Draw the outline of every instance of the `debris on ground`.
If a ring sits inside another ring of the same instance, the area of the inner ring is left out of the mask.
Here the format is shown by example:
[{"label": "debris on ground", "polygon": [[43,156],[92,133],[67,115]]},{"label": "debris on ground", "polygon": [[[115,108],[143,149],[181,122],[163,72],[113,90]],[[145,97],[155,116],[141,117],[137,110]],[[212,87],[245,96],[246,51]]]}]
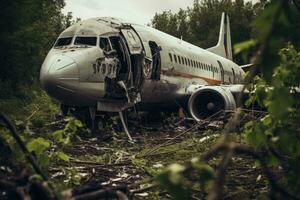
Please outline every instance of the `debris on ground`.
[{"label": "debris on ground", "polygon": [[[68,184],[73,189],[63,189],[63,199],[96,199],[100,197],[123,199],[131,198],[138,199],[155,199],[168,198],[169,196],[164,190],[158,187],[153,178],[167,166],[176,162],[186,162],[206,151],[222,137],[222,131],[231,113],[226,113],[210,119],[197,122],[188,118],[184,119],[176,117],[171,117],[164,121],[161,127],[148,128],[152,126],[145,125],[135,126],[129,126],[134,142],[135,143],[129,143],[124,132],[117,133],[112,129],[108,129],[97,135],[92,134],[81,136],[81,140],[76,141],[70,146],[65,147],[64,151],[70,158],[69,162],[62,162],[52,163],[47,172],[52,182],[57,183],[58,187],[63,182],[69,181]],[[250,196],[263,195],[267,190],[267,184],[259,168],[253,168],[255,162],[246,156],[232,159],[232,164],[228,172],[228,183],[225,188],[226,194],[225,199],[239,199],[244,196]],[[27,188],[26,195],[32,186],[32,183],[28,177],[23,184],[19,185],[14,183],[19,182],[4,178],[9,174],[13,177],[12,173],[8,166],[2,165],[0,174],[1,181],[0,183],[1,199],[9,199],[9,194],[3,186],[2,180],[13,184],[10,186],[15,188],[16,194],[20,191],[19,187],[23,187]],[[261,118],[265,113],[260,113],[246,112],[245,120],[250,117]],[[62,126],[63,121],[59,121],[48,124],[53,128]],[[200,196],[195,188],[194,197]],[[44,183],[38,183],[39,187]],[[65,180],[68,175],[69,179]],[[7,169],[4,173],[3,169]]]}]

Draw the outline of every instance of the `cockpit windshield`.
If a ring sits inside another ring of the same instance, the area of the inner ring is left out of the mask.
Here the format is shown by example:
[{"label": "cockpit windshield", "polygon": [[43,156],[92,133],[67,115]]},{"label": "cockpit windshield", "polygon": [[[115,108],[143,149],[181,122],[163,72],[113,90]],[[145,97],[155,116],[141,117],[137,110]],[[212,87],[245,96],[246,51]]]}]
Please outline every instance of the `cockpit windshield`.
[{"label": "cockpit windshield", "polygon": [[65,37],[63,38],[59,38],[56,42],[54,46],[54,47],[58,47],[70,45],[72,41],[73,37]]},{"label": "cockpit windshield", "polygon": [[92,46],[96,46],[97,42],[97,37],[87,37],[80,36],[76,37],[74,44],[77,45],[85,45]]},{"label": "cockpit windshield", "polygon": [[105,51],[109,51],[112,50],[110,43],[108,38],[104,37],[100,37],[100,44],[99,44],[101,49]]}]

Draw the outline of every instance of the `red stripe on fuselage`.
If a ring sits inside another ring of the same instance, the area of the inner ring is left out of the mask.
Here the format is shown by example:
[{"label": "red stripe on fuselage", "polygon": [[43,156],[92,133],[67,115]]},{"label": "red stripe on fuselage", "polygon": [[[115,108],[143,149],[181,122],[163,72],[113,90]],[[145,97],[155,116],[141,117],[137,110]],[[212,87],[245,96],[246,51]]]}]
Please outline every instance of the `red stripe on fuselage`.
[{"label": "red stripe on fuselage", "polygon": [[179,72],[168,70],[162,70],[162,74],[168,76],[172,76],[176,77],[187,78],[191,79],[194,78],[201,79],[205,81],[209,84],[214,85],[219,84],[222,82],[219,80],[211,79],[203,77],[190,74]]}]

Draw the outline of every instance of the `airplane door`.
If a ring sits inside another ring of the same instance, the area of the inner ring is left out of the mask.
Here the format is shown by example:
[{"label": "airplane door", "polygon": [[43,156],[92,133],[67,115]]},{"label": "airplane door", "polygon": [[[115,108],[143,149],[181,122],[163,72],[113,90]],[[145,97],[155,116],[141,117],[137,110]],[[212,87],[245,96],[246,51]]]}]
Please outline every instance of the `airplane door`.
[{"label": "airplane door", "polygon": [[122,29],[121,31],[123,34],[128,44],[129,50],[132,55],[139,54],[141,54],[143,50],[143,47],[141,41],[139,37],[135,31],[131,29]]},{"label": "airplane door", "polygon": [[224,84],[224,70],[223,66],[220,61],[217,61],[219,65],[221,76],[221,84]]},{"label": "airplane door", "polygon": [[151,79],[156,80],[160,80],[161,66],[161,59],[160,52],[161,48],[157,45],[157,43],[153,41],[149,41],[149,45],[151,50],[152,58],[152,70]]}]

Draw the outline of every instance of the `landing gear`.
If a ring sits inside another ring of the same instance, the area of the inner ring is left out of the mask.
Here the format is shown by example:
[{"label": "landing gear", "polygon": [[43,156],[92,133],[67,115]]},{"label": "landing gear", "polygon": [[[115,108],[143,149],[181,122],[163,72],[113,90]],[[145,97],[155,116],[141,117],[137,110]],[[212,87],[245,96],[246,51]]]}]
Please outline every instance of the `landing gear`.
[{"label": "landing gear", "polygon": [[94,120],[93,121],[92,126],[91,130],[92,128],[92,132],[97,133],[98,133],[104,130],[106,125],[104,118],[105,117],[100,116],[96,116]]},{"label": "landing gear", "polygon": [[98,114],[94,108],[82,107],[76,107],[78,108],[74,108],[70,109],[70,112],[79,120],[86,124],[87,127],[94,133],[99,133],[105,129],[106,123],[105,123],[106,121],[103,113]]},{"label": "landing gear", "polygon": [[106,122],[105,124],[106,119],[105,121],[105,115],[102,113],[98,113],[94,107],[89,107],[89,120],[91,121],[90,125],[91,123],[91,128],[92,132],[97,133],[98,133],[104,130],[105,128]]},{"label": "landing gear", "polygon": [[130,141],[134,141],[133,140],[129,132],[127,125],[125,121],[123,112],[121,111],[120,110],[119,114],[122,124],[123,127],[125,132],[127,135]]}]

